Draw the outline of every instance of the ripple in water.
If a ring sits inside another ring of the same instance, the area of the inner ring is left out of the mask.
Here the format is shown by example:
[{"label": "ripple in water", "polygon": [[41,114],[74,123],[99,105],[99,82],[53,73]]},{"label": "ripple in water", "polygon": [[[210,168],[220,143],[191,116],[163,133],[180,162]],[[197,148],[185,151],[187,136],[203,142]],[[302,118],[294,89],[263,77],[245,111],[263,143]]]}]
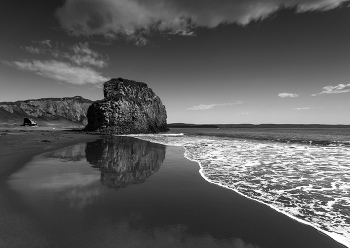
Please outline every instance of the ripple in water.
[{"label": "ripple in water", "polygon": [[302,222],[313,226],[350,248],[350,147],[325,147],[250,141],[218,138],[158,135],[133,135],[138,138],[167,145],[183,146],[186,150],[185,156],[189,159],[199,162],[202,176],[210,182],[232,189],[248,197],[264,203]]}]

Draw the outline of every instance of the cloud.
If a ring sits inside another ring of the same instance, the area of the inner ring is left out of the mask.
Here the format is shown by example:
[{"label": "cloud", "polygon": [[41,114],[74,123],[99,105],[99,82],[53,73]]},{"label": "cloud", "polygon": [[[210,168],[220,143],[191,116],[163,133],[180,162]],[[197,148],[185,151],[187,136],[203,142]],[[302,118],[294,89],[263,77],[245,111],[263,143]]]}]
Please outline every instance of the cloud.
[{"label": "cloud", "polygon": [[105,82],[110,79],[105,77],[98,72],[91,68],[87,67],[78,67],[73,65],[69,63],[52,60],[46,61],[34,60],[32,61],[16,61],[10,62],[6,61],[2,63],[18,68],[17,69],[25,71],[30,71],[44,77],[51,78],[56,80],[78,85],[89,84],[97,84]]},{"label": "cloud", "polygon": [[108,63],[107,62],[107,61],[103,59],[101,55],[100,55],[96,52],[90,49],[88,43],[79,43],[75,45],[73,45],[70,49],[74,52],[72,53],[64,53],[62,56],[67,58],[72,62],[79,66],[85,65],[94,66],[101,68],[106,67]]},{"label": "cloud", "polygon": [[312,94],[312,96],[315,96],[323,94],[334,94],[350,92],[350,84],[340,84],[336,86],[329,86],[323,87],[323,91],[319,93],[315,94]]},{"label": "cloud", "polygon": [[140,46],[145,46],[148,42],[149,41],[145,38],[141,37],[135,42],[135,45]]},{"label": "cloud", "polygon": [[229,106],[240,104],[244,103],[242,101],[238,101],[236,102],[222,103],[218,103],[207,105],[199,105],[188,108],[186,109],[189,110],[193,111],[200,110],[207,110],[212,109],[216,107]]},{"label": "cloud", "polygon": [[296,110],[309,110],[313,108],[310,107],[301,107],[297,108],[293,108]]},{"label": "cloud", "polygon": [[66,0],[62,7],[58,8],[56,12],[56,16],[65,30],[73,35],[89,35],[100,34],[110,38],[116,37],[116,34],[121,35],[132,36],[138,33],[148,34],[153,31],[165,31],[173,34],[186,35],[193,35],[193,28],[198,27],[214,28],[221,24],[235,23],[244,25],[254,20],[263,19],[280,9],[281,6],[286,7],[296,7],[299,12],[318,10],[328,10],[337,7],[347,0],[250,0],[252,1],[243,0],[175,0]]},{"label": "cloud", "polygon": [[51,42],[50,40],[46,40],[42,41],[33,41],[31,42],[35,45],[33,46],[20,46],[22,49],[30,53],[35,54],[45,54],[52,53],[56,50],[54,49],[52,49]]},{"label": "cloud", "polygon": [[38,48],[35,48],[31,46],[27,46],[29,47],[20,47],[23,49],[28,52],[35,54],[39,54],[43,52]]},{"label": "cloud", "polygon": [[39,41],[40,44],[45,45],[49,47],[53,47],[51,45],[51,41],[49,40],[42,40],[44,41]]},{"label": "cloud", "polygon": [[30,46],[21,46],[22,49],[28,52],[35,54],[44,54],[49,51],[50,51],[52,47],[51,42],[50,40],[46,40],[38,41],[32,40],[32,43],[40,46],[36,47]]},{"label": "cloud", "polygon": [[79,66],[95,66],[101,68],[108,66],[108,61],[100,54],[96,52],[89,48],[89,43],[78,43],[72,46],[63,47],[65,51],[61,51],[57,48],[52,48],[50,40],[45,40],[43,41],[33,41],[33,43],[39,43],[39,47],[27,46],[29,47],[20,47],[28,52],[35,54],[45,54],[53,57],[57,59],[67,59]]},{"label": "cloud", "polygon": [[183,36],[196,36],[194,32],[195,31],[185,30],[180,30],[175,33],[175,34]]},{"label": "cloud", "polygon": [[3,64],[14,67],[20,70],[33,72],[38,75],[60,81],[77,85],[90,84],[94,84],[99,87],[101,83],[109,80],[109,78],[103,76],[94,68],[102,68],[107,66],[108,64],[107,60],[100,54],[90,49],[88,43],[79,43],[72,46],[62,46],[64,51],[62,51],[57,48],[52,48],[50,40],[45,40],[43,41],[33,41],[33,43],[39,44],[39,47],[30,46],[21,48],[31,53],[36,54],[45,55],[49,57],[48,59],[19,60],[15,61],[2,61]]},{"label": "cloud", "polygon": [[282,98],[293,98],[298,97],[298,95],[294,93],[279,93],[278,96]]}]

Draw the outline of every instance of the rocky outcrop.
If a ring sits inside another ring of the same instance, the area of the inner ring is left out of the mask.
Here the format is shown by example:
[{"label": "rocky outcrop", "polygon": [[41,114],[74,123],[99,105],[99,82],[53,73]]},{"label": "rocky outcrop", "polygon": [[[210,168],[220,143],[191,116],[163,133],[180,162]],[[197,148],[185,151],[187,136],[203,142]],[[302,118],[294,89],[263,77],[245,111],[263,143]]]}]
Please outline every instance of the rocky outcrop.
[{"label": "rocky outcrop", "polygon": [[45,98],[41,99],[20,101],[12,102],[0,102],[0,123],[11,123],[22,122],[24,118],[29,118],[34,120],[40,124],[52,121],[57,121],[64,122],[64,121],[76,123],[83,125],[87,125],[87,119],[86,115],[89,107],[92,103],[92,101],[83,98],[79,96],[74,97],[56,98]]},{"label": "rocky outcrop", "polygon": [[154,133],[166,131],[168,130],[166,120],[167,116],[165,107],[158,96],[144,83],[119,78],[117,79],[112,79],[104,84],[104,100],[94,102],[89,108],[87,114],[88,124],[84,130],[91,131],[95,131],[103,133],[129,134],[134,133]]},{"label": "rocky outcrop", "polygon": [[26,125],[30,126],[34,126],[38,124],[34,121],[26,117],[25,117],[23,121],[23,122],[22,126],[26,126]]},{"label": "rocky outcrop", "polygon": [[159,170],[165,158],[166,151],[165,146],[149,142],[128,137],[111,137],[91,142],[87,143],[86,150],[86,158],[88,162],[101,171],[101,182],[102,184],[115,189],[124,188],[130,185],[142,183],[153,174]]}]

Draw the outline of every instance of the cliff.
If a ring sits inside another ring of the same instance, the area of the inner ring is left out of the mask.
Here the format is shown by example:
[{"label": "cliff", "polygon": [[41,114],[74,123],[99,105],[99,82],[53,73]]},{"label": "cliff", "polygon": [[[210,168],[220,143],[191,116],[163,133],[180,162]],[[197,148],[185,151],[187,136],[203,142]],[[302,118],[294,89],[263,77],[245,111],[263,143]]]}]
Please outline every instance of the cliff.
[{"label": "cliff", "polygon": [[165,107],[158,96],[151,89],[147,87],[147,84],[121,78],[117,78],[104,83],[104,99],[100,101],[96,101],[89,107],[87,115],[88,120],[88,124],[84,129],[88,131],[95,131],[103,133],[129,134],[132,133],[154,133],[166,131],[168,130],[166,120],[167,116]]},{"label": "cliff", "polygon": [[165,146],[149,142],[128,137],[111,137],[87,143],[86,150],[86,158],[88,162],[101,171],[101,182],[102,184],[115,189],[124,188],[130,185],[142,183],[153,174],[157,172],[161,166],[165,158],[166,151]]},{"label": "cliff", "polygon": [[12,102],[0,102],[0,123],[23,123],[23,119],[26,117],[35,120],[39,124],[43,125],[50,123],[74,124],[85,125],[87,124],[87,116],[86,118],[87,111],[92,102],[79,96],[74,97],[56,98],[46,98]]}]

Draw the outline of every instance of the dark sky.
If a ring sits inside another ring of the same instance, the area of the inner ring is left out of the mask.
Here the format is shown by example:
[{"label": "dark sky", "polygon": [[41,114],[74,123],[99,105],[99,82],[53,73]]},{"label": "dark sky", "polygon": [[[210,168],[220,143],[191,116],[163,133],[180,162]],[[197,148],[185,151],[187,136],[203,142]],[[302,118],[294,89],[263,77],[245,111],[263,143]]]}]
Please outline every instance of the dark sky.
[{"label": "dark sky", "polygon": [[2,0],[0,4],[0,87],[0,101],[10,101],[48,97],[82,96],[94,100],[103,98],[101,84],[111,78],[121,77],[147,83],[162,100],[168,110],[168,122],[209,123],[299,123],[350,124],[350,12],[349,1],[333,0],[235,0],[147,0],[49,0]]}]

